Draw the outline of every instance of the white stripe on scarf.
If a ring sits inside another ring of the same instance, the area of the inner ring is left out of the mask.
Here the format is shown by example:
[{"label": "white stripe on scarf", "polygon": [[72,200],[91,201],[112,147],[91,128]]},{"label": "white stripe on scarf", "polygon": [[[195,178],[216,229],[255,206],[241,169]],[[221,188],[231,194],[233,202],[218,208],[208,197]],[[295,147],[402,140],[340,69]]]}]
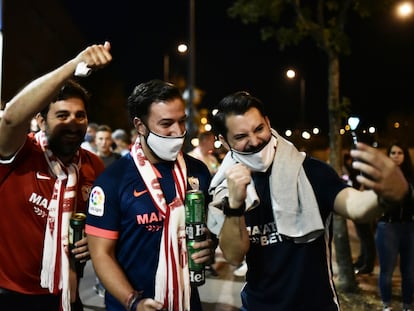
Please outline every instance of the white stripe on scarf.
[{"label": "white stripe on scarf", "polygon": [[68,255],[66,250],[68,246],[68,238],[69,222],[76,203],[76,191],[78,179],[80,163],[80,159],[78,155],[74,158],[79,162],[72,163],[66,166],[53,155],[52,151],[47,148],[47,139],[43,131],[39,131],[35,136],[43,151],[51,172],[56,176],[52,197],[49,203],[48,210],[48,217],[46,226],[43,253],[41,276],[41,287],[48,288],[51,293],[56,294],[62,289],[62,300],[61,302],[63,311],[70,311],[69,260]]},{"label": "white stripe on scarf", "polygon": [[151,163],[147,159],[142,149],[138,138],[131,150],[131,155],[140,174],[143,179],[156,207],[164,217],[164,224],[161,241],[158,265],[156,274],[155,291],[155,295],[154,299],[164,303],[164,308],[176,311],[185,311],[190,310],[190,290],[188,264],[185,233],[185,217],[184,200],[186,189],[186,166],[182,154],[180,153],[174,165],[173,175],[175,180],[176,198],[167,206],[165,198]]}]

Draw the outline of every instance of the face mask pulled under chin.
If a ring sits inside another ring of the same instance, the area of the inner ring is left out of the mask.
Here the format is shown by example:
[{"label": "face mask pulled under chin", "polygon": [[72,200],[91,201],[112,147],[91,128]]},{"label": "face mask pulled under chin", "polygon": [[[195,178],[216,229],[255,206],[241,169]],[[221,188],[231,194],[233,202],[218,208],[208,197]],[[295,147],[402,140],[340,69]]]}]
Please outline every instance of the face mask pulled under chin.
[{"label": "face mask pulled under chin", "polygon": [[269,168],[273,161],[276,151],[277,139],[272,135],[268,143],[260,150],[256,152],[248,153],[242,153],[235,150],[231,148],[232,156],[234,160],[243,164],[253,171],[260,172],[265,172]]},{"label": "face mask pulled under chin", "polygon": [[181,136],[165,136],[159,135],[149,131],[149,135],[146,139],[147,144],[155,154],[161,159],[167,161],[175,161],[183,145],[186,133],[186,132]]}]

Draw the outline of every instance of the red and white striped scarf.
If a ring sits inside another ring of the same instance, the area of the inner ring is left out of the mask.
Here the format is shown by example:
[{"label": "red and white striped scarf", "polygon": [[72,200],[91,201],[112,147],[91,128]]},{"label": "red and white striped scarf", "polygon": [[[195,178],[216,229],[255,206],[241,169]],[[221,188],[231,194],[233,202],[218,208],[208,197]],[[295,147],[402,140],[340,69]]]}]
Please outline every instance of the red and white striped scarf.
[{"label": "red and white striped scarf", "polygon": [[56,179],[51,200],[48,207],[48,216],[45,234],[43,253],[41,276],[41,286],[48,289],[52,294],[58,294],[62,289],[62,310],[66,311],[70,309],[69,263],[68,244],[68,237],[69,223],[73,210],[76,210],[76,193],[79,174],[80,161],[79,152],[76,155],[72,163],[66,166],[56,157],[48,147],[46,135],[43,131],[39,131],[35,136],[43,151],[51,172],[55,175]]},{"label": "red and white striped scarf", "polygon": [[158,181],[155,169],[145,156],[138,138],[131,150],[131,155],[140,174],[144,181],[153,201],[155,206],[164,217],[164,225],[162,234],[155,286],[155,295],[154,299],[164,303],[164,307],[171,311],[185,311],[190,310],[190,290],[188,264],[185,231],[185,211],[184,204],[186,188],[186,178],[187,174],[186,167],[182,153],[180,152],[174,165],[173,175],[175,181],[176,197],[171,203],[167,205],[163,192]]}]

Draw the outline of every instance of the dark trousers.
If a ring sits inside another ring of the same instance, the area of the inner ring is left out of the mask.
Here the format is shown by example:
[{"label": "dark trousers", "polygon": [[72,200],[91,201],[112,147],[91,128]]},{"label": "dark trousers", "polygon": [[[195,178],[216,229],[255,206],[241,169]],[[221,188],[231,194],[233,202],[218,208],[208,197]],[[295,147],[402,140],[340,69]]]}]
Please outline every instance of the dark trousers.
[{"label": "dark trousers", "polygon": [[373,225],[370,223],[354,223],[356,230],[358,236],[360,241],[360,253],[355,264],[356,268],[365,268],[370,271],[372,271],[374,267],[376,256],[376,247],[375,243]]},{"label": "dark trousers", "polygon": [[[18,311],[22,310],[39,311],[60,311],[60,295],[33,295],[23,294],[15,292],[0,288],[0,311]],[[71,311],[83,311],[83,305],[78,295],[77,301],[71,304]]]},{"label": "dark trousers", "polygon": [[59,311],[60,303],[60,295],[29,295],[17,293],[6,290],[0,289],[0,309],[3,311],[30,310],[33,311]]}]

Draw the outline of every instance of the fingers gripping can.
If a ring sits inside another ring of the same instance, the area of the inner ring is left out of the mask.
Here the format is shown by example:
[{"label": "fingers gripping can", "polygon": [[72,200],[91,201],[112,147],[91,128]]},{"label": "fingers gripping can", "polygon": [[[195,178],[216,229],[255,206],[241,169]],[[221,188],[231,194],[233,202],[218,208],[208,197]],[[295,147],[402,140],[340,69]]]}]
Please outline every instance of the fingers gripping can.
[{"label": "fingers gripping can", "polygon": [[205,226],[205,214],[204,195],[202,191],[198,190],[189,190],[186,194],[185,202],[186,228],[186,235],[188,258],[188,262],[190,278],[190,282],[192,285],[199,286],[205,284],[205,269],[204,264],[195,263],[191,258],[192,254],[197,251],[193,246],[195,242],[204,241],[206,238],[204,230]]},{"label": "fingers gripping can", "polygon": [[[82,213],[74,213],[70,219],[69,232],[69,250],[72,251],[75,246],[74,244],[85,237],[85,231],[86,214]],[[79,276],[83,276],[83,268],[85,264],[80,262],[73,257],[71,252],[71,265],[77,272]]]}]

